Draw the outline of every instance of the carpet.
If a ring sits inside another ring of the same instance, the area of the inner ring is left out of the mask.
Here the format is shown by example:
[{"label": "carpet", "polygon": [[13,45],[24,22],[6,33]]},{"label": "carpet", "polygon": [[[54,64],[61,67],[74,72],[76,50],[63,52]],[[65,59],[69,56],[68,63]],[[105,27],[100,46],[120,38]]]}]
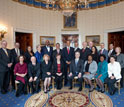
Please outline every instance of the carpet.
[{"label": "carpet", "polygon": [[60,91],[55,90],[51,90],[48,94],[44,94],[43,91],[37,94],[35,94],[28,99],[25,104],[25,107],[113,107],[113,104],[110,98],[106,95],[101,93],[94,90],[93,92],[89,93],[89,91],[86,87],[83,91],[79,92],[78,93],[77,88],[74,88],[74,89],[70,91],[70,90],[67,89],[69,88],[63,87],[65,88]]}]

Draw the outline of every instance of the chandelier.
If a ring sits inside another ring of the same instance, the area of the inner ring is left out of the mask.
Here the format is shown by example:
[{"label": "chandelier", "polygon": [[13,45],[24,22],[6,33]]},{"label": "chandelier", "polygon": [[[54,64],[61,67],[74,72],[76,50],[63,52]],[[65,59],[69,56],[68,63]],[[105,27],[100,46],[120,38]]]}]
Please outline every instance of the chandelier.
[{"label": "chandelier", "polygon": [[62,15],[69,17],[70,16],[75,12],[76,12],[81,9],[81,6],[84,6],[85,8],[89,8],[89,0],[40,0],[46,3],[47,5],[47,7],[48,9],[59,10],[64,14]]}]

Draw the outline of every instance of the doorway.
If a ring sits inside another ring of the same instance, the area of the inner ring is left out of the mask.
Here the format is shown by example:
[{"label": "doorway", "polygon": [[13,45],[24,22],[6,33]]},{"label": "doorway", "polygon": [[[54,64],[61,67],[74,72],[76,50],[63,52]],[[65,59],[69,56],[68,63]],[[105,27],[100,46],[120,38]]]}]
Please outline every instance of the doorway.
[{"label": "doorway", "polygon": [[114,32],[108,33],[108,46],[109,48],[109,44],[112,43],[114,44],[114,47],[118,47],[117,46],[121,47],[122,53],[124,53],[124,31],[119,31],[121,32]]},{"label": "doorway", "polygon": [[20,49],[21,49],[25,52],[28,46],[34,47],[33,46],[33,42],[32,38],[33,34],[31,33],[15,32],[15,41],[19,43],[20,43]]}]

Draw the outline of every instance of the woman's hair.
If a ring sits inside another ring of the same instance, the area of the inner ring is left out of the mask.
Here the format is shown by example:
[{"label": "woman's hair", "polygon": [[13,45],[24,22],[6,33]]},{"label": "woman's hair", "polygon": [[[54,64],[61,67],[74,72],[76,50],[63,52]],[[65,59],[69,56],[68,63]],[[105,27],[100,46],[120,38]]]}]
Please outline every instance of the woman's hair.
[{"label": "woman's hair", "polygon": [[92,49],[94,47],[95,49],[95,54],[97,54],[97,50],[98,51],[96,47],[97,46],[93,46]]},{"label": "woman's hair", "polygon": [[18,62],[20,62],[20,57],[23,57],[24,61],[22,62],[24,62],[26,58],[24,57],[26,56],[20,55],[18,58]]},{"label": "woman's hair", "polygon": [[28,48],[31,47],[31,51],[33,54],[33,50],[31,46],[28,46],[26,50],[28,53]]},{"label": "woman's hair", "polygon": [[121,48],[119,47],[115,47],[118,48],[120,51],[121,54]]},{"label": "woman's hair", "polygon": [[50,59],[50,58],[48,54],[44,54],[43,59],[44,61],[46,56],[47,58],[48,56],[49,61]]},{"label": "woman's hair", "polygon": [[61,56],[61,54],[57,54],[56,57],[59,56]]},{"label": "woman's hair", "polygon": [[36,47],[36,49],[40,46],[41,48],[41,45],[39,43]]},{"label": "woman's hair", "polygon": [[87,59],[90,55],[92,58],[93,60],[93,58],[92,54],[90,54],[87,56]]},{"label": "woman's hair", "polygon": [[113,55],[111,55],[110,58],[114,58],[116,61],[116,57]]},{"label": "woman's hair", "polygon": [[101,53],[100,58],[103,57],[105,61],[106,57],[103,53],[102,55]]}]

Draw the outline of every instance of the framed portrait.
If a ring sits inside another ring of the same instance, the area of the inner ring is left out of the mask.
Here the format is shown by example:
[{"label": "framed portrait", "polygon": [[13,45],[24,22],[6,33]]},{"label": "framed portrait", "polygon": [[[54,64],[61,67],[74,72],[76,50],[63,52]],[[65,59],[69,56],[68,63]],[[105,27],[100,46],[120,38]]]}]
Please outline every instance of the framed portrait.
[{"label": "framed portrait", "polygon": [[56,42],[56,40],[55,36],[40,36],[40,42],[41,46],[44,46],[47,39],[48,41],[49,39],[50,45],[50,46],[54,47]]},{"label": "framed portrait", "polygon": [[64,18],[63,23],[64,21],[63,26],[64,24],[63,28],[66,29],[77,29],[77,13],[73,13],[72,16],[68,17],[67,16],[63,16],[63,20]]},{"label": "framed portrait", "polygon": [[85,37],[85,41],[88,42],[92,41],[94,44],[94,45],[99,46],[100,44],[100,35],[90,35]]}]

